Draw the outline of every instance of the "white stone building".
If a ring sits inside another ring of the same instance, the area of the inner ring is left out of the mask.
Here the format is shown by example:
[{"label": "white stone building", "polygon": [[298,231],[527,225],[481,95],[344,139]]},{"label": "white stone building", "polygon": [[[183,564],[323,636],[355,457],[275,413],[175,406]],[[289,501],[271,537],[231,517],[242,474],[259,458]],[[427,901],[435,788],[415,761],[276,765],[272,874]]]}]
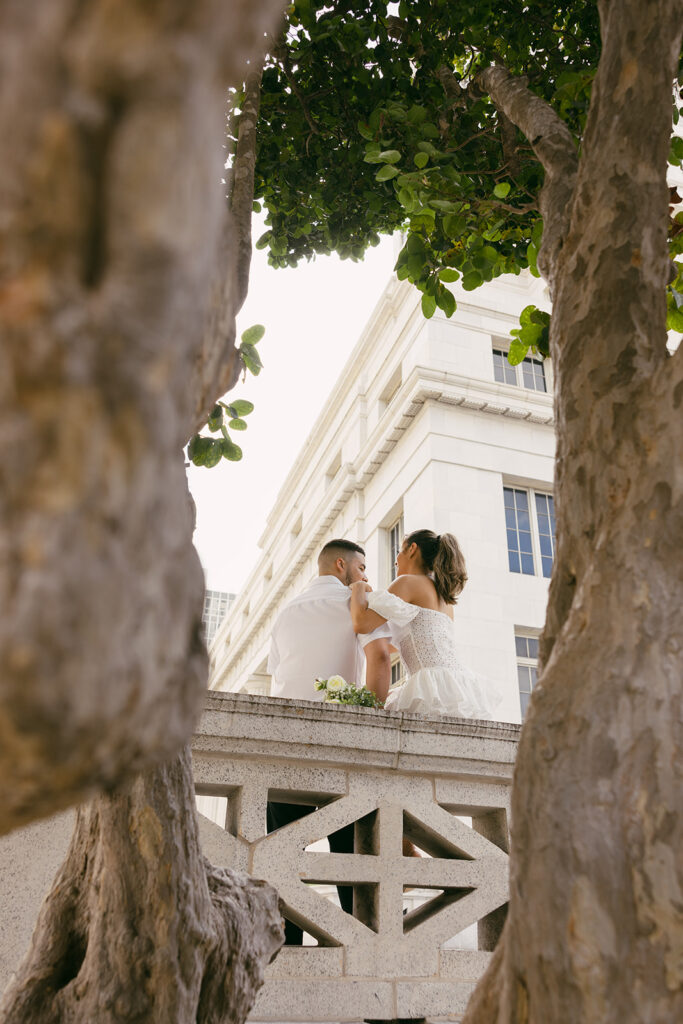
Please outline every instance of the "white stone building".
[{"label": "white stone building", "polygon": [[470,293],[455,287],[458,309],[450,321],[438,314],[429,322],[422,316],[418,293],[410,284],[390,281],[272,508],[260,544],[263,553],[211,646],[211,689],[268,694],[270,680],[266,668],[271,626],[279,609],[315,575],[318,550],[336,535],[354,539],[365,547],[370,581],[377,587],[390,583],[394,557],[403,533],[424,527],[456,533],[467,559],[469,581],[456,609],[455,620],[463,661],[475,670],[505,683],[505,698],[497,713],[502,721],[519,721],[533,680],[537,636],[543,624],[553,547],[552,498],[554,439],[552,416],[552,372],[549,362],[529,361],[513,369],[503,357],[522,308],[531,303],[549,309],[544,283],[526,274],[498,279]]}]

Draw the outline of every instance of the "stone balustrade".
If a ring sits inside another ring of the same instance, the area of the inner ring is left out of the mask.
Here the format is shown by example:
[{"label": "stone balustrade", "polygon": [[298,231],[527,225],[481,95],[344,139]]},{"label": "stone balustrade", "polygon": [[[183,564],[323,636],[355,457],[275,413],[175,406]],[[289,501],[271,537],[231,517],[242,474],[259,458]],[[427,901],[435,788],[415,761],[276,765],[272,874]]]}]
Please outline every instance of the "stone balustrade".
[{"label": "stone balustrade", "polygon": [[[508,894],[508,844],[509,794],[520,726],[405,714],[212,692],[192,743],[197,794],[221,799],[209,802],[222,809],[222,826],[203,822],[202,839],[206,855],[216,864],[242,869],[273,884],[280,894],[283,914],[314,938],[318,946],[284,947],[267,970],[267,979],[251,1015],[258,1021],[332,1021],[410,1018],[459,1020],[474,985],[484,970],[502,928]],[[286,826],[266,835],[267,800],[317,808]],[[355,835],[354,854],[333,854],[314,849],[332,832],[353,822]],[[327,898],[333,882],[351,885],[354,892],[353,917]],[[453,938],[477,924],[477,949],[453,948]],[[404,856],[404,836],[423,852],[422,858]],[[411,892],[427,897],[404,914]]]}]

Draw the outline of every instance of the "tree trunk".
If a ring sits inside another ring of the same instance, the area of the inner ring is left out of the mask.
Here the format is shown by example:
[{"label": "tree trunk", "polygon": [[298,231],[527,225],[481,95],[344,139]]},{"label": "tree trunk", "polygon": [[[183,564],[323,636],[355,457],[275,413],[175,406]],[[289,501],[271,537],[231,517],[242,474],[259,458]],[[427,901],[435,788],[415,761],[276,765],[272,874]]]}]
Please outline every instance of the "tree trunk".
[{"label": "tree trunk", "polygon": [[187,749],[175,761],[151,770],[112,796],[101,796],[79,811],[68,856],[41,911],[29,953],[0,1005],[0,1021],[10,1024],[191,1024],[243,1024],[263,979],[263,969],[283,942],[282,922],[274,889],[241,873],[213,868],[199,852],[190,755]]},{"label": "tree trunk", "polygon": [[514,781],[510,910],[501,943],[467,1010],[465,1024],[539,1024],[577,1022],[670,1024],[683,1018],[683,922],[681,918],[683,823],[679,814],[681,787],[681,649],[683,494],[677,445],[683,395],[683,350],[670,357],[666,350],[665,289],[668,273],[666,168],[671,126],[671,84],[677,68],[683,17],[682,4],[668,0],[601,3],[603,49],[564,237],[550,256],[554,303],[550,342],[555,371],[558,450],[556,474],[557,550],[542,648],[543,670],[523,729]]},{"label": "tree trunk", "polygon": [[239,232],[232,229],[222,180],[228,84],[240,85],[247,57],[259,57],[266,27],[274,30],[283,0],[158,0],[53,0],[49,3],[0,0],[0,136],[7,141],[0,168],[0,453],[2,469],[0,565],[0,833],[108,788],[153,762],[173,756],[190,736],[206,683],[207,661],[199,632],[204,580],[191,540],[192,518],[181,447],[240,370],[234,351],[234,317],[240,303]]}]

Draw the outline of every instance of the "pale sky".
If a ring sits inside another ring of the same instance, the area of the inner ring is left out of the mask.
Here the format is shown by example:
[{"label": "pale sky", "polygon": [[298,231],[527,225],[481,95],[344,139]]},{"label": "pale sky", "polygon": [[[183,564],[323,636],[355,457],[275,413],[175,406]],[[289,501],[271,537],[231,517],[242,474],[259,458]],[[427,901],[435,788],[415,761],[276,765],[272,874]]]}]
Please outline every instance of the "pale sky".
[{"label": "pale sky", "polygon": [[[249,293],[238,321],[238,335],[251,324],[262,323],[267,331],[258,347],[264,367],[257,379],[250,375],[230,392],[228,399],[245,398],[255,403],[246,431],[230,434],[245,454],[240,463],[224,461],[212,469],[189,467],[189,483],[197,508],[197,526],[194,539],[205,573],[207,588],[239,592],[260,555],[257,543],[264,530],[266,518],[297,455],[382,292],[391,277],[395,256],[394,242],[384,237],[378,247],[369,250],[363,263],[339,260],[336,256],[319,258],[294,269],[275,270],[268,267],[265,251],[254,251]],[[254,238],[264,229],[255,228]]]}]

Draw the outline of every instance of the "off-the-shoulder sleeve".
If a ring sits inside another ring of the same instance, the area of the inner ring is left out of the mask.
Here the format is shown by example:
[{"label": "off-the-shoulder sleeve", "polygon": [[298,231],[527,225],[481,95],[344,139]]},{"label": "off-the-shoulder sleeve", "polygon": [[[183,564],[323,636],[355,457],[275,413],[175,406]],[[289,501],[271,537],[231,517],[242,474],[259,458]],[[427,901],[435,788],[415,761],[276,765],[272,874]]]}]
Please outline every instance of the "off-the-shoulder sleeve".
[{"label": "off-the-shoulder sleeve", "polygon": [[373,591],[368,594],[368,607],[384,618],[390,621],[397,626],[402,627],[408,624],[420,611],[420,607],[407,602],[383,589],[382,591]]}]

